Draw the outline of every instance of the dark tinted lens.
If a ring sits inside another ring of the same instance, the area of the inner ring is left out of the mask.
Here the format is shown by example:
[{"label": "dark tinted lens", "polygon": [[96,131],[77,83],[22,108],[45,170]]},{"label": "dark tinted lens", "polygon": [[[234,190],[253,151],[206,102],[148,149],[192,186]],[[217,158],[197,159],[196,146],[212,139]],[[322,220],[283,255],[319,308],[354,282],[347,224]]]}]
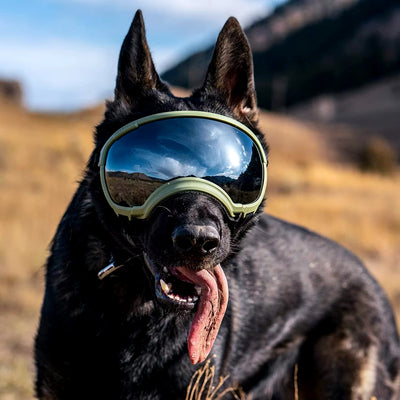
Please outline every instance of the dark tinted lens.
[{"label": "dark tinted lens", "polygon": [[251,138],[240,130],[226,123],[210,119],[196,118],[172,118],[148,123],[126,134],[112,144],[108,152],[105,167],[105,176],[109,192],[114,202],[124,206],[141,206],[151,193],[167,181],[181,177],[199,177],[210,181],[222,187],[236,203],[248,204],[258,199],[262,182],[262,165],[258,151]]}]

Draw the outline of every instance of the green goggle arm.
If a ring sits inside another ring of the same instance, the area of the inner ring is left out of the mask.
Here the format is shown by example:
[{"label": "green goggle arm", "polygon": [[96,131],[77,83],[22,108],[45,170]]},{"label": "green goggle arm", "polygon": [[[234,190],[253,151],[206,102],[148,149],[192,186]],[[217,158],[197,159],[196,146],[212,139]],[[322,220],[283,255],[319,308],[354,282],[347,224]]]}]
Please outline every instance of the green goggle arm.
[{"label": "green goggle arm", "polygon": [[[261,144],[257,137],[249,128],[237,121],[231,118],[212,113],[199,111],[173,111],[155,114],[145,117],[129,123],[119,129],[110,137],[101,150],[99,165],[100,169],[100,175],[102,188],[107,201],[117,215],[122,215],[126,216],[130,219],[133,217],[140,219],[144,219],[148,218],[152,210],[162,201],[174,194],[182,192],[193,191],[198,191],[211,195],[222,203],[232,217],[254,213],[258,208],[264,198],[267,184],[267,161],[265,153]],[[135,129],[144,124],[163,119],[176,118],[179,117],[205,118],[220,121],[231,125],[239,129],[248,135],[256,145],[259,154],[262,161],[262,185],[259,197],[253,202],[249,204],[234,203],[229,196],[222,188],[215,184],[202,178],[190,177],[178,178],[167,182],[158,188],[148,197],[143,205],[128,207],[119,205],[114,202],[108,190],[105,175],[105,164],[108,151],[112,144],[125,134]]]}]

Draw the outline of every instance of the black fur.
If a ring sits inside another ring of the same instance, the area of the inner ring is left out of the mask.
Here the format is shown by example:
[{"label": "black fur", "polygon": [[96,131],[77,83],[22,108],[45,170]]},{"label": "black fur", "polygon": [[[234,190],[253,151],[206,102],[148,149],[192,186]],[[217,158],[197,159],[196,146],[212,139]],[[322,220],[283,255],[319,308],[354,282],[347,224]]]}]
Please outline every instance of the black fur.
[{"label": "black fur", "polygon": [[[338,245],[309,231],[263,214],[261,210],[254,216],[236,221],[229,218],[217,200],[200,193],[182,193],[170,198],[158,207],[146,222],[117,216],[106,202],[101,189],[97,164],[101,147],[112,133],[129,121],[158,112],[173,110],[204,110],[235,117],[263,136],[256,129],[256,107],[250,48],[235,18],[229,19],[220,34],[204,85],[187,98],[175,98],[157,75],[146,42],[142,14],[138,11],[122,46],[114,101],[107,104],[104,121],[97,127],[94,150],[81,183],[58,227],[47,264],[46,288],[35,350],[37,370],[36,391],[39,399],[55,400],[104,399],[183,399],[191,377],[198,367],[190,364],[185,341],[193,311],[175,309],[156,300],[153,280],[143,260],[143,250],[160,264],[170,267],[179,263],[195,268],[210,268],[220,262],[228,279],[230,298],[227,311],[212,351],[217,376],[229,375],[228,384],[239,385],[254,399],[294,400],[294,371],[296,366],[300,399],[370,400],[374,396],[380,400],[398,400],[400,380],[400,346],[392,311],[382,291],[357,258]],[[220,241],[218,248],[209,254],[197,257],[179,253],[174,247],[171,237],[176,228],[188,225],[208,225],[219,231]],[[108,264],[112,255],[123,267],[101,282],[96,274]]]}]

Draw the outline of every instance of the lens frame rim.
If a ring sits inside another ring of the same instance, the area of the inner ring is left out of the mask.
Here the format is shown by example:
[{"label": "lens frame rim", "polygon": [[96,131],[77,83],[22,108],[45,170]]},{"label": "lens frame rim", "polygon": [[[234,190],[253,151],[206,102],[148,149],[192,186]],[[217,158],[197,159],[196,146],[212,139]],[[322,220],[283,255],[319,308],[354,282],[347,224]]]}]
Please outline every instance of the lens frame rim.
[{"label": "lens frame rim", "polygon": [[[170,111],[150,115],[131,122],[123,126],[119,129],[109,138],[101,149],[99,161],[98,165],[100,169],[100,179],[103,192],[107,201],[116,214],[126,216],[130,219],[133,217],[140,219],[147,219],[155,206],[163,200],[176,193],[188,191],[198,191],[209,194],[221,202],[227,210],[229,215],[234,218],[240,215],[245,216],[256,211],[264,198],[267,184],[267,157],[259,139],[247,126],[232,118],[210,112],[198,111]],[[219,186],[202,178],[192,177],[187,177],[177,178],[163,184],[152,193],[141,206],[121,206],[114,202],[109,192],[106,181],[106,177],[105,166],[109,149],[115,142],[123,136],[145,124],[160,120],[175,118],[184,118],[184,117],[208,119],[219,121],[230,125],[238,129],[251,138],[257,149],[262,163],[262,182],[259,197],[253,202],[248,204],[234,203],[228,194]]]}]

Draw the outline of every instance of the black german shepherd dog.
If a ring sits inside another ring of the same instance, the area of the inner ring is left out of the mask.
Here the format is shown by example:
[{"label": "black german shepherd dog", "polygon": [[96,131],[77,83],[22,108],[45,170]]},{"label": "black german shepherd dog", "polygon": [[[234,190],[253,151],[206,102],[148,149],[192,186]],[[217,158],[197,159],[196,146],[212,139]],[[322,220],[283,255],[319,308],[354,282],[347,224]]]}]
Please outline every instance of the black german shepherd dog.
[{"label": "black german shepherd dog", "polygon": [[[217,376],[229,376],[227,384],[240,386],[245,394],[254,399],[398,400],[400,381],[400,344],[392,311],[382,290],[356,257],[338,245],[305,229],[264,214],[260,205],[259,211],[245,218],[229,218],[223,205],[213,196],[196,191],[177,193],[162,201],[146,219],[119,217],[108,204],[101,187],[98,163],[100,151],[108,138],[122,126],[141,117],[172,110],[200,110],[235,118],[263,138],[257,127],[257,114],[250,47],[236,19],[230,18],[221,31],[203,85],[186,98],[175,97],[157,74],[147,45],[142,14],[138,11],[123,43],[120,55],[114,100],[108,103],[104,119],[96,129],[94,150],[88,162],[84,177],[58,227],[47,263],[45,294],[35,346],[35,357],[37,369],[36,392],[38,398],[47,400],[112,399],[184,399],[191,378],[208,354],[196,359],[190,358],[187,347],[188,333],[197,315],[201,298],[186,307],[173,299],[166,303],[155,289],[155,279],[145,259],[147,254],[157,268],[171,272],[176,265],[207,273],[220,296],[226,299],[229,287],[229,299],[224,316],[205,321],[201,329],[216,325],[217,334],[209,354]],[[112,260],[119,268],[103,280],[97,276]],[[226,278],[227,288],[219,282],[214,271],[217,267]],[[190,285],[174,276],[174,290]],[[210,305],[219,310],[218,302]],[[185,234],[176,241],[176,234]]]}]

